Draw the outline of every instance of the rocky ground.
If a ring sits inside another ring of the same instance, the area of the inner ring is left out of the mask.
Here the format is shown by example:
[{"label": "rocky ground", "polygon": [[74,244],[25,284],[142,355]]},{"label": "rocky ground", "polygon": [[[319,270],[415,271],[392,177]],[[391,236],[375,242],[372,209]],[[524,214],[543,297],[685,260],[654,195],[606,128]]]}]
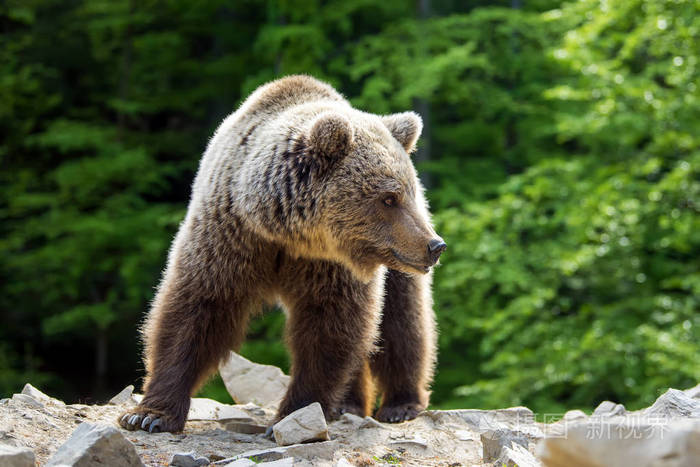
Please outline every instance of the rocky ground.
[{"label": "rocky ground", "polygon": [[529,409],[521,407],[487,411],[477,410],[426,411],[412,421],[396,424],[383,424],[373,419],[346,414],[339,420],[326,424],[320,406],[314,404],[293,414],[274,427],[274,440],[267,439],[263,432],[274,416],[274,406],[289,380],[276,368],[252,364],[236,355],[220,370],[238,405],[226,405],[207,399],[194,399],[185,431],[178,434],[122,430],[116,422],[117,416],[140,399],[129,386],[106,405],[65,404],[27,385],[22,393],[0,401],[0,466],[65,465],[79,466],[100,465],[194,466],[199,465],[266,466],[377,466],[384,465],[433,466],[518,465],[522,467],[537,466],[700,466],[700,385],[685,391],[670,389],[649,408],[628,413],[622,405],[604,401],[590,417],[580,411],[569,411],[562,420],[549,424],[538,423]]}]

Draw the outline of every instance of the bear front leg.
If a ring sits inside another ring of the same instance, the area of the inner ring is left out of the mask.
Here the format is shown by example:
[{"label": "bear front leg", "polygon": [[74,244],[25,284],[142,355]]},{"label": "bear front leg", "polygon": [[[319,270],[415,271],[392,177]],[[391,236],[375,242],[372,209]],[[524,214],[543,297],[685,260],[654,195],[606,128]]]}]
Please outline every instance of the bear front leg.
[{"label": "bear front leg", "polygon": [[385,286],[386,293],[380,329],[379,351],[372,356],[371,361],[372,370],[377,379],[382,396],[381,405],[375,416],[379,421],[395,423],[415,418],[429,403],[429,388],[432,378],[436,352],[436,340],[434,316],[430,291],[431,277],[406,274],[395,270],[388,270]]},{"label": "bear front leg", "polygon": [[297,286],[308,289],[303,292],[293,290],[284,301],[290,309],[287,327],[287,338],[292,358],[291,383],[278,411],[278,420],[298,409],[318,401],[328,419],[337,413],[338,404],[346,393],[351,379],[362,367],[373,347],[377,332],[381,299],[381,290],[376,280],[364,284],[353,278],[350,273],[342,267],[331,263],[311,266],[295,277]]},{"label": "bear front leg", "polygon": [[214,370],[232,347],[238,345],[244,337],[248,315],[241,301],[222,300],[203,297],[201,285],[176,279],[162,285],[143,331],[147,375],[144,388],[145,396],[139,405],[120,416],[119,423],[122,427],[131,430],[141,429],[151,432],[179,432],[184,428],[190,404],[190,397]]}]

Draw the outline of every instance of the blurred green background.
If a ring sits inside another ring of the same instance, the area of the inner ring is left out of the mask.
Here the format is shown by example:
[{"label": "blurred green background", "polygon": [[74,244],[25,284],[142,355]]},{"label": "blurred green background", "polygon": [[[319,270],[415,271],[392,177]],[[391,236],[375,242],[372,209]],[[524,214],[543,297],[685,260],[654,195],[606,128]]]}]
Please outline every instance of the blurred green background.
[{"label": "blurred green background", "polygon": [[[6,397],[29,382],[67,401],[100,402],[143,376],[137,331],[165,263],[168,246],[184,213],[197,163],[213,130],[257,85],[286,74],[307,73],[332,83],[360,109],[380,113],[415,109],[427,123],[415,159],[427,187],[438,230],[450,246],[436,272],[434,294],[440,329],[440,354],[432,401],[434,407],[492,408],[523,404],[543,413],[593,406],[607,398],[635,408],[648,404],[666,387],[689,388],[700,379],[700,4],[695,0],[470,1],[444,0],[221,1],[89,0],[8,0],[0,8],[0,397]],[[273,310],[254,322],[242,353],[252,360],[289,367],[282,339],[283,315]],[[219,382],[214,381],[202,393],[229,401]]]}]

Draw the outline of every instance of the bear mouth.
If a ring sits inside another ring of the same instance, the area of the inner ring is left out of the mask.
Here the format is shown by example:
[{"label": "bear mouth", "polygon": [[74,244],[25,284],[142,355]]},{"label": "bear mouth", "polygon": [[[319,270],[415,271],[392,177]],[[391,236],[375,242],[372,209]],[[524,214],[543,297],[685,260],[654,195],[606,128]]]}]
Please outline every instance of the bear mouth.
[{"label": "bear mouth", "polygon": [[391,248],[391,252],[395,259],[399,261],[400,263],[413,269],[419,271],[423,273],[428,273],[430,270],[430,266],[417,264],[412,262],[405,257],[400,254],[395,250]]}]

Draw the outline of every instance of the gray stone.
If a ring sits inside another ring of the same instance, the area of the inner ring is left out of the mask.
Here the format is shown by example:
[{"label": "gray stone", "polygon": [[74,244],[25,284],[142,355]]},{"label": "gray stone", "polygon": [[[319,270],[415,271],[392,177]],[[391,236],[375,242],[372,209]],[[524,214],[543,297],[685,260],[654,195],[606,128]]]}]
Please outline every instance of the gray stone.
[{"label": "gray stone", "polygon": [[0,466],[7,467],[35,467],[35,456],[32,450],[28,448],[13,446],[5,444],[0,444]]},{"label": "gray stone", "polygon": [[137,403],[132,397],[134,389],[134,385],[129,385],[126,387],[116,395],[110,399],[109,404],[116,405],[126,405],[124,404],[132,405]]},{"label": "gray stone", "polygon": [[353,467],[353,466],[348,460],[344,458],[341,458],[336,462],[335,467]]},{"label": "gray stone", "polygon": [[22,403],[30,406],[34,408],[43,408],[44,404],[40,401],[26,394],[17,393],[12,395],[12,399],[13,401]]},{"label": "gray stone", "polygon": [[528,445],[528,441],[527,437],[517,432],[512,431],[508,429],[498,429],[494,430],[488,430],[481,433],[481,440],[483,448],[483,452],[482,457],[485,462],[491,462],[500,458],[503,454],[503,448],[510,447],[512,443],[520,445],[527,449]]},{"label": "gray stone", "polygon": [[142,467],[142,463],[133,444],[128,440],[115,427],[88,423],[82,423],[72,434],[69,438],[48,461],[47,466],[54,466],[65,465],[73,467],[88,467],[96,465],[111,465]]},{"label": "gray stone", "polygon": [[209,465],[210,462],[208,458],[204,457],[196,457],[196,453],[192,452],[186,453],[177,453],[173,455],[169,464],[170,466],[177,467],[197,467]]},{"label": "gray stone", "polygon": [[626,410],[624,406],[610,401],[602,401],[594,411],[592,415],[594,417],[604,417],[621,416],[626,414]]},{"label": "gray stone", "polygon": [[656,400],[652,406],[640,412],[646,416],[651,416],[671,418],[680,417],[700,417],[700,399],[694,399],[682,391],[674,389],[669,389]]},{"label": "gray stone", "polygon": [[322,408],[318,401],[303,408],[296,410],[280,421],[273,426],[273,432],[275,440],[279,446],[285,446],[312,441],[323,440],[329,440],[328,429]]},{"label": "gray stone", "polygon": [[527,449],[516,443],[513,443],[509,446],[504,447],[502,454],[495,464],[500,467],[502,466],[515,467],[539,467],[542,465]]},{"label": "gray stone", "polygon": [[273,366],[256,364],[231,351],[229,358],[219,366],[220,375],[229,393],[238,404],[243,404],[251,402],[264,407],[276,407],[284,396],[290,381],[290,377],[286,375],[278,368]]},{"label": "gray stone", "polygon": [[226,430],[239,433],[248,434],[254,434],[265,433],[267,430],[267,426],[253,423],[242,422],[234,421],[224,423]]},{"label": "gray stone", "polygon": [[538,445],[537,455],[546,467],[588,467],[595,466],[618,467],[688,467],[697,466],[700,458],[700,420],[656,418],[642,415],[610,418],[594,418],[568,425],[565,433],[561,433],[557,436],[549,436]]},{"label": "gray stone", "polygon": [[52,404],[61,406],[65,406],[64,402],[57,399],[51,397],[42,392],[28,383],[26,383],[21,393],[27,395],[44,404]]}]

